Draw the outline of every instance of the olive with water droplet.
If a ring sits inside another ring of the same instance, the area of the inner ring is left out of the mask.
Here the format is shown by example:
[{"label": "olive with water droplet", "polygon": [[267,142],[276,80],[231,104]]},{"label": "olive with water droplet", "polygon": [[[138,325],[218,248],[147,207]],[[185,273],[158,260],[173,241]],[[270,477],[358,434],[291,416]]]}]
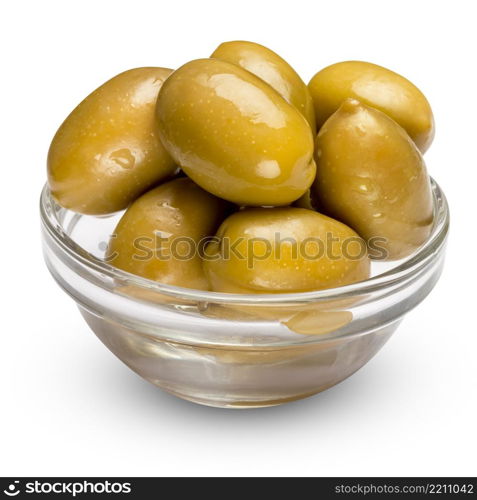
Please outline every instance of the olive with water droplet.
[{"label": "olive with water droplet", "polygon": [[404,129],[385,114],[354,99],[347,99],[335,113],[325,122],[316,139],[315,152],[317,175],[311,190],[327,214],[349,225],[369,242],[373,238],[373,247],[379,247],[380,258],[396,259],[407,256],[425,242],[431,231],[433,220],[433,204],[430,183],[425,164],[421,154]]},{"label": "olive with water droplet", "polygon": [[162,68],[145,67],[133,69],[122,73],[103,84],[78,105],[61,125],[52,142],[48,155],[48,180],[53,195],[62,206],[84,214],[105,214],[123,209],[148,188],[170,176],[177,167],[158,139],[155,117],[155,104],[160,87],[173,70]]},{"label": "olive with water droplet", "polygon": [[301,113],[261,79],[237,65],[217,59],[201,59],[189,62],[174,72],[167,80],[159,93],[157,104],[160,136],[167,150],[188,176],[204,189],[220,197],[240,205],[287,205],[300,197],[312,183],[315,173],[315,166],[312,160],[313,138],[310,127]]},{"label": "olive with water droplet", "polygon": [[283,293],[302,292],[336,287],[367,279],[370,274],[370,264],[365,243],[356,232],[341,222],[308,209],[292,207],[278,207],[276,208],[249,208],[232,214],[221,225],[214,240],[207,245],[204,262],[204,268],[214,291],[236,293]]},{"label": "olive with water droplet", "polygon": [[203,272],[199,244],[202,239],[213,234],[228,212],[228,204],[203,190],[187,178],[179,178],[160,185],[138,198],[125,212],[111,236],[107,251],[107,259],[114,266],[131,273],[166,284],[206,290],[209,286]]}]

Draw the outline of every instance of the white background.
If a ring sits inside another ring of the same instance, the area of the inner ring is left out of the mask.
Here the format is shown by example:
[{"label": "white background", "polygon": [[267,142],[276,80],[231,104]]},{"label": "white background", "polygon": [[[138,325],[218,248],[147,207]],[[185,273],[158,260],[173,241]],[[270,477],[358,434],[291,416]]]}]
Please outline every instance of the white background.
[{"label": "white background", "polygon": [[[404,1],[205,1],[10,1],[0,3],[1,90],[0,119],[1,339],[0,348],[0,475],[379,475],[477,475],[477,414],[476,239],[477,43],[475,1]],[[309,399],[279,407],[245,411],[217,410],[181,401],[148,384],[115,359],[86,327],[73,302],[54,284],[43,264],[39,242],[38,196],[45,179],[45,159],[50,140],[67,113],[95,87],[124,69],[146,65],[177,67],[188,60],[209,55],[222,40],[247,39],[266,44],[287,59],[307,81],[321,67],[340,60],[361,59],[384,65],[412,79],[427,95],[435,111],[438,135],[426,157],[428,168],[447,193],[452,210],[452,229],[445,271],[435,290],[406,320],[378,356],[354,376],[333,389]]]}]

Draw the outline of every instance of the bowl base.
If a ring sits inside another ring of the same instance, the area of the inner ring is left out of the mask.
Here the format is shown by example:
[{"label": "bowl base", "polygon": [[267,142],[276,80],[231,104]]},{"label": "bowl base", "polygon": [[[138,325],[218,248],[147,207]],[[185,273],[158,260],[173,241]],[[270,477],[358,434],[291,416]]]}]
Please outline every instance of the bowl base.
[{"label": "bowl base", "polygon": [[174,396],[203,405],[222,408],[241,409],[260,408],[279,405],[308,397],[323,391],[343,381],[367,363],[383,346],[398,326],[399,320],[358,336],[323,340],[317,343],[268,349],[241,349],[225,346],[219,348],[208,346],[184,344],[158,338],[107,320],[80,308],[82,314],[99,339],[124,363],[141,377]]},{"label": "bowl base", "polygon": [[152,381],[149,381],[169,394],[184,400],[204,406],[227,409],[238,410],[242,410],[263,408],[277,406],[287,403],[307,398],[315,395],[326,390],[332,386],[326,387],[319,390],[284,398],[264,400],[248,401],[246,399],[235,401],[211,398],[211,397],[192,395],[179,392],[166,388]]}]

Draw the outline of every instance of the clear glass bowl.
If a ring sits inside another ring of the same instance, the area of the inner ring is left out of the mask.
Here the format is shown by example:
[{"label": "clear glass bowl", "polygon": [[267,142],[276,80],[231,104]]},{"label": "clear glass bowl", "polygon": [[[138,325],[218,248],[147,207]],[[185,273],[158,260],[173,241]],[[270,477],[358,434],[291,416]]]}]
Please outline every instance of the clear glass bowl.
[{"label": "clear glass bowl", "polygon": [[449,212],[445,196],[433,180],[435,216],[434,228],[427,242],[415,253],[402,261],[389,263],[373,263],[373,277],[363,282],[334,289],[294,294],[240,295],[205,292],[165,285],[124,272],[105,263],[103,257],[107,242],[121,214],[99,217],[79,215],[58,206],[45,186],[41,196],[42,235],[45,261],[55,280],[76,302],[87,323],[103,343],[121,360],[142,377],[174,395],[194,402],[218,407],[241,408],[261,407],[280,404],[313,395],[342,381],[367,363],[391,336],[406,313],[422,301],[433,288],[441,273],[449,224]]}]

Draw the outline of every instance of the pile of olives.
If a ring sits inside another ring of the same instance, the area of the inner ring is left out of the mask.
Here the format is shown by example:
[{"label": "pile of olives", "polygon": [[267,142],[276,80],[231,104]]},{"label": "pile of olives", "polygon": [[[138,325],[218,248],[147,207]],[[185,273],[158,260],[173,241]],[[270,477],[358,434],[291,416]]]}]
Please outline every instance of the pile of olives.
[{"label": "pile of olives", "polygon": [[434,128],[433,113],[423,93],[407,79],[385,68],[367,62],[345,61],[322,69],[306,85],[290,65],[270,49],[252,42],[236,41],[221,44],[210,57],[191,61],[176,70],[148,67],[129,70],[104,83],[76,107],[57,131],[48,153],[48,179],[52,194],[61,206],[86,215],[103,215],[126,209],[110,240],[105,259],[118,268],[162,283],[204,290],[238,293],[276,293],[309,291],[340,286],[367,279],[370,275],[370,259],[396,260],[412,254],[429,236],[433,222],[433,202],[429,178],[422,156],[433,140]]}]

